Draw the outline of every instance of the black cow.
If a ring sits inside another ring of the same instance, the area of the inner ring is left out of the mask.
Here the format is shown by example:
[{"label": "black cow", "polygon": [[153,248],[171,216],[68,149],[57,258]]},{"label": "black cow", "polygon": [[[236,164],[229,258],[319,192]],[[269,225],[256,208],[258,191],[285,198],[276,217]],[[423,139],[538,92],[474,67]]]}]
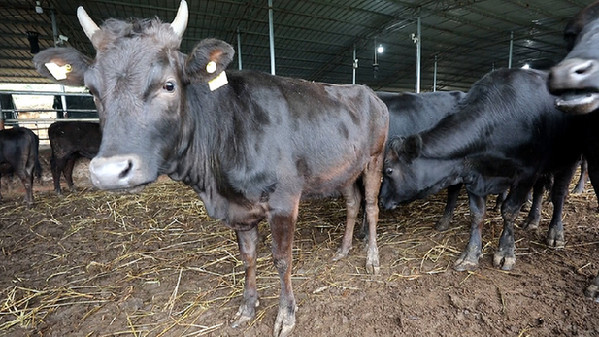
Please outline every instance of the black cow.
[{"label": "black cow", "polygon": [[[465,96],[465,92],[457,91],[447,92],[429,92],[417,94],[413,93],[399,93],[377,92],[377,94],[387,106],[389,111],[389,129],[388,138],[401,137],[406,137],[432,128],[442,119],[455,112],[457,104]],[[523,225],[524,228],[533,229],[538,227],[541,216],[541,206],[543,193],[550,184],[550,177],[545,176],[535,186],[530,211]],[[447,230],[454,211],[462,184],[448,186],[446,206],[442,216],[436,224],[436,229],[442,231]],[[498,195],[495,209],[499,210],[503,201],[507,195],[507,191]],[[366,230],[362,231],[366,234]]]},{"label": "black cow", "polygon": [[[156,180],[162,173],[193,187],[203,201],[208,214],[235,229],[245,269],[245,285],[242,303],[233,326],[246,322],[254,316],[258,300],[256,285],[256,246],[258,239],[257,223],[268,218],[273,238],[272,249],[274,264],[279,273],[282,288],[274,331],[275,336],[289,336],[295,324],[296,305],[291,282],[293,236],[300,200],[304,197],[342,193],[346,199],[348,229],[350,234],[360,206],[362,196],[356,182],[360,176],[364,187],[370,234],[367,257],[367,271],[375,272],[379,267],[375,225],[378,219],[378,197],[388,125],[388,110],[370,88],[359,85],[331,85],[274,76],[252,71],[224,71],[233,58],[234,50],[229,44],[215,39],[203,40],[186,56],[179,48],[188,17],[186,1],[182,1],[173,23],[163,23],[156,19],[123,21],[109,18],[100,29],[80,7],[78,11],[80,22],[96,50],[94,61],[71,48],[54,48],[39,53],[33,58],[37,71],[52,78],[45,65],[48,61],[60,66],[70,64],[63,83],[73,85],[85,84],[94,96],[99,114],[103,137],[99,152],[89,165],[92,183],[99,188],[135,190]],[[343,240],[340,251],[347,252],[351,243],[351,235]]]},{"label": "black cow", "polygon": [[546,173],[556,173],[551,197],[554,205],[554,213],[550,226],[548,237],[549,244],[559,246],[564,244],[561,212],[564,199],[579,156],[563,139],[570,139],[569,118],[553,107],[553,98],[546,89],[547,74],[538,71],[518,69],[501,69],[490,73],[474,84],[464,99],[458,104],[457,111],[441,121],[433,129],[405,138],[390,139],[389,150],[385,157],[384,178],[380,196],[382,205],[386,208],[392,208],[403,202],[423,198],[448,186],[463,183],[468,193],[472,218],[471,235],[467,248],[454,265],[457,270],[476,269],[482,251],[481,230],[485,209],[485,196],[491,193],[500,193],[510,187],[510,191],[500,210],[504,221],[504,229],[500,239],[499,248],[494,257],[494,264],[506,270],[513,268],[516,260],[513,227],[518,212],[534,184]]},{"label": "black cow", "polygon": [[67,182],[69,189],[73,190],[74,186],[72,176],[74,166],[77,159],[83,157],[91,159],[96,155],[99,149],[101,141],[101,133],[99,124],[95,122],[71,121],[58,121],[50,125],[48,132],[49,139],[52,152],[51,153],[50,163],[55,192],[60,195],[62,194],[60,183],[60,175],[62,173]]},{"label": "black cow", "polygon": [[[599,145],[599,44],[599,1],[595,1],[579,12],[567,25],[564,31],[564,36],[568,44],[568,54],[560,63],[551,69],[548,83],[550,91],[560,97],[556,100],[556,105],[567,113],[581,115],[580,118],[584,120],[579,129],[583,139],[581,143],[584,155],[588,163],[588,174],[596,195],[599,194]],[[585,295],[599,302],[599,274],[585,291]]]},{"label": "black cow", "polygon": [[[33,206],[33,194],[32,190],[33,182],[33,173],[37,166],[41,176],[41,168],[39,164],[38,149],[39,151],[39,138],[29,129],[21,127],[16,127],[8,129],[0,130],[0,174],[3,172],[14,172],[21,181],[24,186],[26,191],[24,200],[28,207]],[[0,194],[0,201],[2,196]]]},{"label": "black cow", "polygon": [[[465,93],[460,91],[437,92],[429,92],[417,94],[413,93],[399,93],[377,92],[378,97],[386,104],[389,111],[389,127],[388,138],[397,137],[406,137],[429,129],[436,125],[439,121],[453,112],[455,107],[460,100],[464,97]],[[439,230],[447,230],[456,205],[460,189],[462,184],[454,185],[448,187],[447,203],[443,214],[435,226]]]}]

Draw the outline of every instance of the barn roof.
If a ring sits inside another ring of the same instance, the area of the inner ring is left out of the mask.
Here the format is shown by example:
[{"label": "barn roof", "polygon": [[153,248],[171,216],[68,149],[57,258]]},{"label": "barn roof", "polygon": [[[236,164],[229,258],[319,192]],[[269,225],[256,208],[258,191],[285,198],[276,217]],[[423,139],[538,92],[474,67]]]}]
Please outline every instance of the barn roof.
[{"label": "barn roof", "polygon": [[[565,55],[565,44],[562,39],[562,30],[569,19],[590,2],[574,0],[273,0],[273,6],[276,73],[280,75],[330,83],[352,83],[352,54],[355,48],[358,64],[355,82],[366,84],[377,90],[414,91],[416,80],[416,46],[413,39],[419,17],[421,30],[421,91],[432,90],[435,65],[438,90],[466,90],[487,72],[495,68],[508,66],[511,40],[513,42],[512,67],[519,67],[527,63],[538,69],[547,68]],[[0,4],[0,83],[48,83],[33,68],[28,32],[37,32],[40,48],[44,49],[54,45],[52,15],[56,24],[56,36],[61,35],[69,39],[64,43],[93,55],[93,48],[81,29],[76,16],[76,8],[81,4],[98,24],[110,17],[158,17],[169,22],[175,17],[179,0],[79,0],[38,0],[43,13],[38,13],[35,0],[2,0]],[[188,0],[190,15],[181,50],[187,52],[203,38],[214,37],[227,41],[237,49],[239,43],[243,68],[270,72],[268,0]],[[379,45],[384,46],[384,52],[377,55],[379,68],[375,75],[373,68],[375,49]],[[237,56],[230,67],[238,68]]]}]

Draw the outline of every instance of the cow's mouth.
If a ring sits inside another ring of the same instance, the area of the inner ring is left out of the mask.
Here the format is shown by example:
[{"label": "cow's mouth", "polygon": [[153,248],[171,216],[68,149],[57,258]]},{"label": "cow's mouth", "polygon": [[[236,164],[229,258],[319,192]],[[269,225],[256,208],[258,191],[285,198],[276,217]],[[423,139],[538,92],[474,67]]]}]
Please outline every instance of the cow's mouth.
[{"label": "cow's mouth", "polygon": [[127,188],[107,189],[106,191],[117,194],[136,194],[140,193],[146,188],[147,184],[143,184],[145,185],[140,185],[128,188]]},{"label": "cow's mouth", "polygon": [[557,108],[567,113],[574,114],[586,114],[594,111],[599,108],[599,91],[596,89],[586,89],[582,90],[574,90],[564,91],[560,93],[559,97],[554,101]]}]

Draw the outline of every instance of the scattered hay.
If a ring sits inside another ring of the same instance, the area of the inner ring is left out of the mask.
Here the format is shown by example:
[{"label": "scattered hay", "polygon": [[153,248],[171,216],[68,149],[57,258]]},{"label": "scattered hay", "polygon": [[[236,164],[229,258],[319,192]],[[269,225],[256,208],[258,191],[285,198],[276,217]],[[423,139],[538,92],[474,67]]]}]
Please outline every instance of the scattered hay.
[{"label": "scattered hay", "polygon": [[[164,178],[137,194],[115,194],[87,188],[58,197],[51,192],[36,195],[35,207],[28,209],[19,200],[0,204],[0,242],[4,261],[0,266],[5,277],[0,282],[0,332],[24,331],[42,333],[55,325],[75,323],[79,334],[105,336],[125,335],[140,336],[203,336],[228,326],[228,321],[211,319],[214,312],[227,311],[233,316],[243,293],[244,269],[240,260],[234,231],[207,216],[200,200],[190,188]],[[336,263],[330,262],[340,242],[345,222],[345,203],[341,198],[302,202],[293,249],[294,264],[293,281],[299,304],[309,300],[309,296],[343,297],[359,292],[370,284],[407,282],[435,274],[447,272],[468,241],[469,217],[466,196],[461,195],[450,229],[442,234],[434,229],[434,223],[442,213],[446,196],[442,194],[391,212],[382,212],[378,232],[382,269],[381,276],[366,275],[364,244],[356,241],[349,257]],[[270,234],[266,223],[259,225],[262,244],[258,245],[257,282],[262,303],[248,329],[260,322],[278,306],[279,278],[270,258]],[[501,216],[490,209],[486,216],[483,241],[485,255],[493,253],[501,228]],[[539,234],[538,240],[518,250],[519,255],[542,254],[548,251]],[[588,266],[571,260],[572,265],[581,272],[590,273]],[[544,203],[543,221],[551,216],[549,204]],[[567,250],[594,243],[581,242],[572,244]],[[496,288],[503,306],[505,300],[503,290]],[[62,315],[68,315],[68,322],[62,323]],[[470,272],[463,281],[472,276],[481,276]],[[88,325],[91,320],[105,324]]]}]

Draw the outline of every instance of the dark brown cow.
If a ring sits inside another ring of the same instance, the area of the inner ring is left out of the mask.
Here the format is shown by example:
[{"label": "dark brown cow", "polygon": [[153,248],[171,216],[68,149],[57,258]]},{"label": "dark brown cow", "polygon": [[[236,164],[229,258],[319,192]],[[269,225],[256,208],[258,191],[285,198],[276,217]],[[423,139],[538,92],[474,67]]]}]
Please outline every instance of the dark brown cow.
[{"label": "dark brown cow", "polygon": [[339,252],[346,255],[351,245],[351,235],[362,197],[356,181],[362,176],[370,234],[367,257],[367,271],[376,272],[379,266],[375,227],[378,219],[377,199],[381,181],[384,148],[388,126],[388,111],[383,102],[368,87],[357,85],[329,85],[247,71],[224,71],[233,58],[234,50],[229,44],[215,39],[202,40],[188,56],[180,52],[179,48],[188,17],[186,1],[182,1],[176,19],[170,24],[155,19],[123,21],[109,18],[100,29],[80,7],[78,13],[81,24],[97,52],[93,60],[72,49],[64,48],[51,49],[38,53],[33,59],[39,72],[52,78],[45,64],[51,61],[64,71],[54,73],[67,84],[85,84],[94,96],[99,114],[103,135],[100,151],[90,164],[91,179],[95,186],[104,189],[134,189],[153,182],[162,173],[193,187],[203,201],[209,216],[222,220],[236,231],[245,271],[245,285],[243,300],[233,325],[237,326],[251,319],[259,302],[256,284],[256,246],[258,239],[257,224],[264,219],[268,220],[273,237],[272,250],[274,264],[279,273],[282,288],[274,331],[274,336],[289,336],[295,324],[296,305],[291,282],[293,237],[300,199],[304,197],[341,193],[346,197],[348,235],[345,235]]},{"label": "dark brown cow", "polygon": [[51,154],[50,163],[55,192],[60,195],[62,194],[60,183],[60,176],[62,172],[69,188],[73,191],[74,187],[72,176],[74,166],[77,159],[83,157],[91,159],[96,155],[99,149],[101,141],[101,133],[99,124],[95,122],[73,121],[59,121],[50,125],[48,132],[52,153]]},{"label": "dark brown cow", "polygon": [[[21,181],[25,188],[26,192],[24,200],[28,207],[31,207],[33,203],[33,194],[32,190],[33,182],[33,175],[34,171],[39,164],[38,152],[39,146],[39,138],[29,129],[21,127],[16,127],[9,129],[0,130],[0,174],[3,171],[13,171]],[[41,168],[38,168],[41,175]],[[0,200],[3,198],[0,194]]]},{"label": "dark brown cow", "polygon": [[[556,101],[556,105],[565,112],[571,114],[579,114],[582,121],[579,131],[583,140],[580,144],[583,148],[583,152],[588,164],[588,174],[596,195],[599,194],[599,146],[599,19],[599,1],[595,1],[577,14],[567,25],[564,31],[564,36],[568,44],[568,54],[559,64],[552,68],[548,82],[549,88],[553,93],[560,96]],[[599,302],[599,274],[584,292],[587,296]]]}]

